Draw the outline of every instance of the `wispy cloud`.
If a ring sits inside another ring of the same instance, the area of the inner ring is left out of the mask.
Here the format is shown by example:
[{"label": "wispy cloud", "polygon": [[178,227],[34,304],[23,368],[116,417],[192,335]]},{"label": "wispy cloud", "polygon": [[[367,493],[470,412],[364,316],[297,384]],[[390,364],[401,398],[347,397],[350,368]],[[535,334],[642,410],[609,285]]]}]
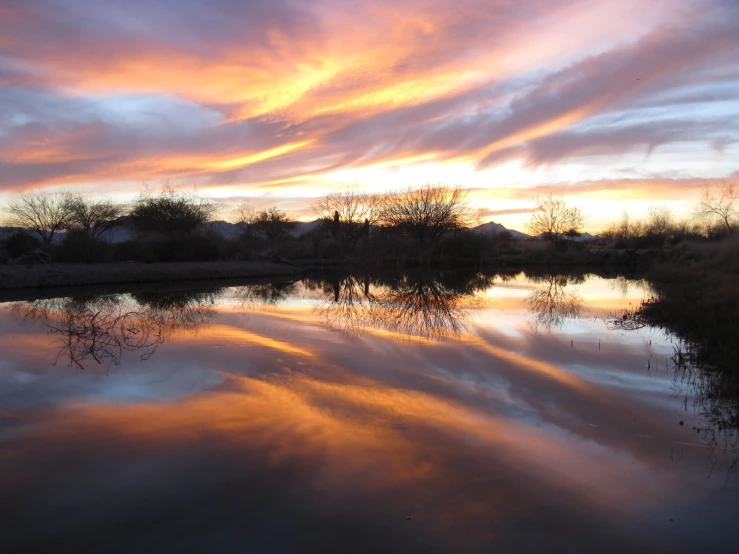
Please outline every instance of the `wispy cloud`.
[{"label": "wispy cloud", "polygon": [[678,164],[683,179],[717,178],[737,170],[739,108],[733,100],[738,89],[739,7],[731,0],[676,0],[670,3],[540,0],[521,4],[502,0],[373,1],[223,0],[75,0],[11,0],[0,7],[0,191],[59,185],[130,191],[140,182],[172,178],[244,195],[310,196],[345,179],[363,181],[376,188],[389,187],[402,177],[417,182],[441,175],[458,175],[466,187],[489,187],[490,197],[500,197],[502,189],[528,190],[537,186],[583,190],[582,182],[602,183],[617,192],[623,179],[639,179],[641,190],[662,190],[660,183],[670,183]]}]

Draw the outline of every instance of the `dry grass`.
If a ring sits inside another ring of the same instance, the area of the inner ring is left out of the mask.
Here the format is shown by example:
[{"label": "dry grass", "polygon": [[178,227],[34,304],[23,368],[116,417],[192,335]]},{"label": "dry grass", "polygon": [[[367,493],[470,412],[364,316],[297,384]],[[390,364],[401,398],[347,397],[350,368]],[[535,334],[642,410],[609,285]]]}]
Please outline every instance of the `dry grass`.
[{"label": "dry grass", "polygon": [[646,320],[674,332],[685,341],[688,360],[692,369],[702,403],[704,414],[720,428],[739,429],[739,236],[734,235],[716,243],[683,243],[674,250],[669,261],[656,267],[650,272],[649,279],[658,296],[642,306],[638,314]]},{"label": "dry grass", "polygon": [[735,233],[720,241],[714,242],[683,242],[676,246],[670,258],[677,265],[698,270],[717,271],[723,274],[739,274],[739,233]]}]

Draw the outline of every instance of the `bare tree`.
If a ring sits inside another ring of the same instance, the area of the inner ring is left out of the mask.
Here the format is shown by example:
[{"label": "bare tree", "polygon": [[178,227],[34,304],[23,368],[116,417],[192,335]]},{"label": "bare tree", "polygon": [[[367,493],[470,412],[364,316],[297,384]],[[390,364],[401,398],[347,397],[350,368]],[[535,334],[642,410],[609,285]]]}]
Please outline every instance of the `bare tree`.
[{"label": "bare tree", "polygon": [[184,235],[197,229],[209,221],[216,211],[216,206],[212,201],[199,195],[196,190],[186,190],[166,181],[159,190],[145,189],[136,201],[131,213],[134,225],[141,231],[158,233],[166,235]]},{"label": "bare tree", "polygon": [[95,200],[91,199],[86,199],[80,196],[76,196],[71,200],[72,212],[70,219],[70,225],[76,227],[85,231],[89,237],[96,240],[100,239],[103,235],[120,224],[119,218],[123,213],[122,207],[113,203],[112,201],[104,199]]},{"label": "bare tree", "polygon": [[242,238],[246,238],[250,237],[253,230],[250,226],[250,222],[256,217],[257,211],[249,202],[242,202],[231,212],[230,220],[238,229],[239,233]]},{"label": "bare tree", "polygon": [[534,200],[534,210],[527,224],[529,231],[535,236],[544,236],[554,243],[561,241],[567,233],[579,234],[587,218],[578,207],[569,207],[562,196],[556,197],[551,194],[543,196],[537,196]]},{"label": "bare tree", "polygon": [[671,231],[674,225],[674,220],[672,212],[669,208],[663,207],[651,207],[648,211],[648,219],[646,225],[647,233],[653,235],[661,237],[666,237]]},{"label": "bare tree", "polygon": [[53,193],[36,191],[21,194],[10,200],[7,209],[10,215],[8,222],[9,225],[28,229],[36,233],[45,243],[51,244],[57,231],[63,230],[70,223],[73,213],[73,202],[74,196],[69,192],[57,192]]},{"label": "bare tree", "polygon": [[271,240],[277,240],[287,237],[297,223],[290,215],[274,206],[261,210],[257,210],[248,203],[241,203],[234,211],[231,219],[240,229],[243,236],[261,236]]},{"label": "bare tree", "polygon": [[733,183],[725,181],[714,187],[707,183],[703,187],[701,191],[701,197],[695,209],[695,213],[698,218],[711,222],[717,221],[728,232],[732,232],[736,227],[736,222],[739,217],[739,191]]},{"label": "bare tree", "polygon": [[622,214],[621,219],[609,225],[609,227],[601,234],[606,238],[620,240],[630,239],[638,237],[644,234],[644,224],[640,221],[632,219],[628,212],[624,211]]},{"label": "bare tree", "polygon": [[245,226],[257,215],[257,211],[249,202],[241,202],[233,211],[230,218],[231,222],[240,226]]},{"label": "bare tree", "polygon": [[358,242],[367,231],[369,226],[377,224],[380,219],[382,208],[382,197],[361,192],[357,186],[353,185],[339,192],[331,193],[316,200],[313,206],[313,211],[321,218],[330,223],[334,235],[343,242],[346,251],[353,250]]},{"label": "bare tree", "polygon": [[388,195],[382,213],[382,220],[388,225],[407,230],[418,238],[421,243],[428,241],[435,241],[446,232],[463,227],[472,220],[472,215],[466,203],[466,192],[458,187],[427,184],[419,188],[406,190]]},{"label": "bare tree", "polygon": [[629,238],[633,235],[634,229],[634,222],[632,222],[628,213],[629,212],[623,211],[621,219],[617,224],[616,231],[618,238],[622,238],[624,239]]},{"label": "bare tree", "polygon": [[252,219],[249,224],[258,233],[270,240],[278,240],[286,237],[295,226],[296,222],[285,212],[275,207],[271,207],[257,213]]}]

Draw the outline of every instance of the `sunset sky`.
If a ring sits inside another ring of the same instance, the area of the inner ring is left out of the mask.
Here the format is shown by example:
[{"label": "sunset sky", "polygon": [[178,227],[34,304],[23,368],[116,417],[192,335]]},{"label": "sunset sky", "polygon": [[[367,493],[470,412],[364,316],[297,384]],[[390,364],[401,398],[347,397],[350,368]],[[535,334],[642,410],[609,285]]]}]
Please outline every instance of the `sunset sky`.
[{"label": "sunset sky", "polygon": [[739,182],[739,0],[0,0],[0,206],[16,191],[57,187],[130,201],[143,185],[170,179],[221,199],[223,210],[249,196],[256,205],[276,205],[308,220],[312,198],[354,182],[374,192],[430,182],[468,187],[474,207],[486,209],[486,218],[523,230],[531,195],[539,191],[562,193],[591,216],[586,227],[596,231],[626,208],[641,216],[650,205],[667,205],[686,216],[702,182],[723,179]]}]

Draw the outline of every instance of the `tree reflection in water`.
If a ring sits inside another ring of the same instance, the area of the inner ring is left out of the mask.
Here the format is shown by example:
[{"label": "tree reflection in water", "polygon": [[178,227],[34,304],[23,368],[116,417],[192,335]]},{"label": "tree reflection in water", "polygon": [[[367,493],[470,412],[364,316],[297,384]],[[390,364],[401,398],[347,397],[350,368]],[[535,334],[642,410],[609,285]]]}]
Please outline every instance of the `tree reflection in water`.
[{"label": "tree reflection in water", "polygon": [[332,329],[351,334],[358,334],[371,325],[372,318],[370,313],[378,308],[380,300],[377,295],[381,286],[378,281],[373,281],[369,276],[359,277],[352,275],[334,278],[314,284],[315,288],[319,288],[326,296],[325,300],[318,305],[316,311],[323,324]]},{"label": "tree reflection in water", "polygon": [[241,303],[242,309],[256,309],[271,306],[275,306],[297,292],[296,282],[292,281],[283,283],[269,283],[240,286],[235,289],[235,296]]},{"label": "tree reflection in water", "polygon": [[473,292],[489,287],[493,278],[478,274],[462,277],[458,275],[421,275],[405,275],[396,279],[390,278],[373,279],[368,276],[359,277],[352,275],[334,278],[317,284],[327,297],[317,308],[320,319],[329,328],[353,334],[359,334],[368,329],[384,330],[411,337],[439,340],[454,338],[464,331],[472,311],[478,304]]},{"label": "tree reflection in water", "polygon": [[59,348],[55,364],[64,359],[67,365],[85,369],[92,360],[98,364],[119,365],[128,352],[137,352],[142,360],[148,360],[174,329],[194,329],[211,321],[215,313],[213,304],[216,292],[203,293],[178,292],[166,294],[140,293],[129,295],[111,295],[94,297],[45,299],[15,304],[10,311],[14,316],[45,325],[49,334],[57,337],[55,342]]},{"label": "tree reflection in water", "polygon": [[584,282],[584,277],[561,274],[554,274],[541,276],[532,276],[528,278],[540,286],[525,299],[526,305],[533,315],[535,324],[549,328],[554,327],[560,327],[569,319],[578,318],[584,306],[584,302],[582,298],[576,291],[567,289],[568,285],[580,284]]}]

